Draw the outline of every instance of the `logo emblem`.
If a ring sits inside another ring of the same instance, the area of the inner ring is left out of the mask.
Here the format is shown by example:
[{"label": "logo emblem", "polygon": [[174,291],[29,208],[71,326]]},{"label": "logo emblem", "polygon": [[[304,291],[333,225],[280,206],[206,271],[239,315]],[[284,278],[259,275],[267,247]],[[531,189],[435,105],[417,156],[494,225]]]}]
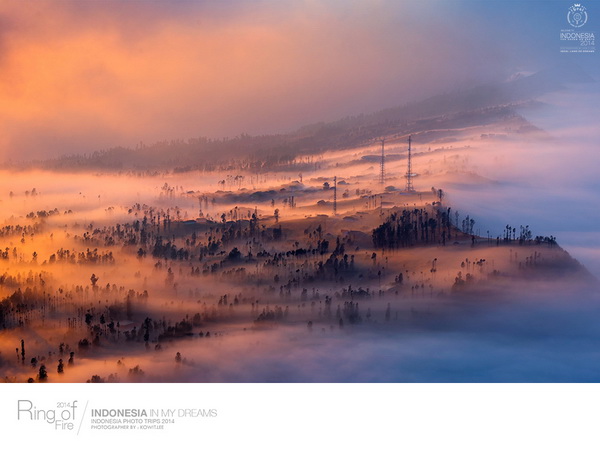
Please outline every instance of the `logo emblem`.
[{"label": "logo emblem", "polygon": [[567,20],[570,25],[575,28],[579,28],[586,24],[588,17],[588,15],[585,7],[580,4],[573,4],[569,9],[567,15]]}]

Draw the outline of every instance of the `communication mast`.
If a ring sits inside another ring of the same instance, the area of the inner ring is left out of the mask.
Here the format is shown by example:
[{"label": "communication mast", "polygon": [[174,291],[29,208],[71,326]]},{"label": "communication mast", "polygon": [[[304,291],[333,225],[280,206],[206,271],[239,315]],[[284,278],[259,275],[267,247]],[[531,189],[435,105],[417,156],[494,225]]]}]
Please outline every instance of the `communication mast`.
[{"label": "communication mast", "polygon": [[385,170],[384,168],[385,160],[384,145],[385,139],[381,139],[381,152],[380,173],[380,182],[383,186],[385,183]]},{"label": "communication mast", "polygon": [[334,176],[333,196],[333,214],[334,216],[337,215],[337,176]]},{"label": "communication mast", "polygon": [[412,177],[416,175],[412,173],[412,166],[411,145],[412,138],[409,134],[408,143],[408,163],[406,177],[406,191],[409,192],[415,192],[412,182]]}]

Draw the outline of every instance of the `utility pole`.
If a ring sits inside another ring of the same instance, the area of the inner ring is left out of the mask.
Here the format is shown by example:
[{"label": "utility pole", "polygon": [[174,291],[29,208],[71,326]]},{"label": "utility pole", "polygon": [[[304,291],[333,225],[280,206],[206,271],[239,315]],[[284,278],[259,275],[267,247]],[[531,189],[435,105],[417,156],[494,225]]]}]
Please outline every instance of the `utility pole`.
[{"label": "utility pole", "polygon": [[408,163],[406,177],[406,191],[409,192],[415,192],[412,182],[412,178],[414,175],[412,172],[412,166],[411,145],[412,139],[410,135],[409,134],[408,143]]},{"label": "utility pole", "polygon": [[333,215],[336,216],[337,214],[337,176],[334,176],[333,196]]},{"label": "utility pole", "polygon": [[384,166],[385,164],[385,160],[384,145],[385,139],[381,139],[381,152],[380,173],[380,182],[383,186],[385,183],[385,170]]}]

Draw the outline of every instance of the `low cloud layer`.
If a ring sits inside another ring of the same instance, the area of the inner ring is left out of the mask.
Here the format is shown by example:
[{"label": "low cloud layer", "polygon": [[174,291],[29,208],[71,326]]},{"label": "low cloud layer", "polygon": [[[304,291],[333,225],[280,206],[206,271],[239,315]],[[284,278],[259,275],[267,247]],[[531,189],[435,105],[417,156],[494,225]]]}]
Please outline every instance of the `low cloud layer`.
[{"label": "low cloud layer", "polygon": [[541,97],[542,106],[521,112],[530,122],[545,131],[544,137],[523,137],[482,146],[469,157],[469,166],[479,174],[497,182],[486,185],[458,185],[448,186],[453,206],[464,214],[471,214],[477,221],[476,230],[484,237],[488,230],[492,237],[502,234],[504,225],[509,224],[518,229],[519,225],[529,225],[535,234],[557,236],[560,244],[588,267],[596,277],[600,277],[600,236],[597,231],[600,220],[600,204],[598,200],[598,188],[597,169],[600,164],[600,155],[597,150],[600,134],[596,122],[600,109],[600,89],[597,82],[583,85],[571,86],[566,90]]}]

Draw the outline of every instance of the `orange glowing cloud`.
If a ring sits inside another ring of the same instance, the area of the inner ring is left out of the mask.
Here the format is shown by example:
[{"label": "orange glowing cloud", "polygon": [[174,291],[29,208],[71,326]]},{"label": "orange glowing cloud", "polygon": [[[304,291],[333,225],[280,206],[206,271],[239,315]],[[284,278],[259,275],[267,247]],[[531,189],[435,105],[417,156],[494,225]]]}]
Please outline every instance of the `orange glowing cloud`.
[{"label": "orange glowing cloud", "polygon": [[[253,7],[231,3],[227,8],[192,2],[40,2],[32,4],[11,1],[0,6],[0,19],[5,26],[0,38],[3,55],[0,65],[0,116],[3,126],[0,136],[0,153],[4,158],[43,157],[76,152],[89,152],[115,145],[135,146],[138,142],[206,135],[212,137],[249,133],[275,132],[317,121],[392,106],[472,76],[472,70],[450,62],[468,62],[473,53],[450,43],[465,42],[463,36],[432,20],[433,7],[402,8],[381,2],[357,2],[342,6],[310,1],[293,7],[260,2]],[[431,22],[427,33],[415,32],[422,20]]]}]

